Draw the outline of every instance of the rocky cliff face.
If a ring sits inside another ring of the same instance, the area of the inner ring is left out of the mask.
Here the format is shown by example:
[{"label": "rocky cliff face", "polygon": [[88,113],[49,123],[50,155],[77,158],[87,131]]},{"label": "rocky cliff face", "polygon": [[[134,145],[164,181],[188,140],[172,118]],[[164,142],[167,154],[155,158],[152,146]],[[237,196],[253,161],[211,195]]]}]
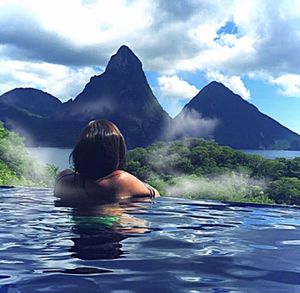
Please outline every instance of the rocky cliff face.
[{"label": "rocky cliff face", "polygon": [[162,108],[153,94],[144,74],[141,61],[135,55],[128,47],[122,46],[114,56],[112,56],[104,73],[98,76],[94,76],[72,103],[69,103],[61,114],[56,118],[63,121],[82,121],[87,122],[94,119],[108,119],[116,123],[124,134],[128,143],[129,147],[140,146],[145,146],[154,141],[161,136],[161,131],[171,120],[168,114]]}]

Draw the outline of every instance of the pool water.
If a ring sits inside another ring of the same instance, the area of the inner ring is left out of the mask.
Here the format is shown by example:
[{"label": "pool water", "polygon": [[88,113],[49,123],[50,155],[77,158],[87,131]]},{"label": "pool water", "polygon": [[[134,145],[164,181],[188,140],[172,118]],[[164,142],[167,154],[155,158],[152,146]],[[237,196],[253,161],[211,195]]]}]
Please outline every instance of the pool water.
[{"label": "pool water", "polygon": [[177,198],[158,198],[155,202],[102,205],[79,209],[55,206],[51,189],[5,188],[0,190],[1,207],[0,212],[0,293],[41,292],[157,292],[300,292],[300,216],[299,209],[293,208],[252,205],[238,205],[204,201],[193,201]]}]

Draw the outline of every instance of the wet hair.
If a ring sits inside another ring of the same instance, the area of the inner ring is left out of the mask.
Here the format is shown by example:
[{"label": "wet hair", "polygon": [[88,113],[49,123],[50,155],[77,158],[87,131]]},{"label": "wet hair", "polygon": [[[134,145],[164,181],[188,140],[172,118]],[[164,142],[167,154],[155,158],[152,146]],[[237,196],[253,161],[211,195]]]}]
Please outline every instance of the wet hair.
[{"label": "wet hair", "polygon": [[70,156],[70,163],[73,163],[74,168],[83,178],[96,180],[106,176],[116,170],[121,169],[124,167],[126,161],[127,147],[123,135],[115,124],[107,120],[94,120],[89,123],[82,133]]}]

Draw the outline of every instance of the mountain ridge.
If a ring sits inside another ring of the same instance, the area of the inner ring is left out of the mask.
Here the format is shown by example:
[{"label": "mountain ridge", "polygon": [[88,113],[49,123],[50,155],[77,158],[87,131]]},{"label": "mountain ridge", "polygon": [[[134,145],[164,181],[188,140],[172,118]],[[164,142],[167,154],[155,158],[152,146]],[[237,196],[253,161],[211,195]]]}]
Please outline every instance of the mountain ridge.
[{"label": "mountain ridge", "polygon": [[197,95],[186,104],[181,112],[175,117],[175,121],[187,112],[192,110],[196,111],[204,118],[216,118],[221,121],[214,131],[214,137],[216,141],[222,145],[227,145],[236,148],[271,149],[281,147],[287,149],[295,148],[300,150],[300,137],[297,133],[292,131],[264,113],[260,112],[258,108],[241,97],[222,84],[214,81],[205,86]]},{"label": "mountain ridge", "polygon": [[82,121],[86,122],[101,117],[112,121],[116,123],[124,134],[128,143],[129,147],[140,146],[145,146],[155,141],[161,134],[161,130],[172,121],[170,117],[163,109],[152,92],[142,68],[142,63],[132,51],[126,46],[122,46],[110,59],[105,71],[101,74],[92,77],[79,95],[55,116],[55,120],[68,121]]},{"label": "mountain ridge", "polygon": [[7,105],[18,108],[21,108],[35,114],[42,116],[49,116],[53,115],[55,111],[59,109],[63,103],[56,97],[46,92],[34,88],[26,87],[20,87],[11,90],[7,92],[0,96],[0,104]]},{"label": "mountain ridge", "polygon": [[[188,123],[192,123],[192,127],[201,128],[205,122],[209,138],[214,138],[218,143],[238,148],[271,149],[275,148],[294,149],[300,149],[300,136],[270,117],[260,112],[258,108],[243,99],[222,84],[214,81],[205,86],[196,96],[187,103],[179,114],[173,120],[159,103],[152,91],[143,70],[143,66],[140,60],[129,47],[122,45],[110,59],[104,72],[98,75],[93,76],[83,89],[75,98],[64,103],[50,94],[36,89],[16,88],[0,96],[0,118],[10,130],[15,130],[25,137],[29,137],[26,142],[32,145],[70,147],[75,143],[82,129],[92,119],[109,119],[116,123],[124,134],[130,148],[141,146],[146,146],[157,140],[167,140],[168,130],[178,134],[168,139],[184,137],[184,131],[179,135],[176,131],[184,125],[188,129]],[[196,136],[203,136],[204,132],[198,131]],[[214,119],[219,122],[209,124]]]}]

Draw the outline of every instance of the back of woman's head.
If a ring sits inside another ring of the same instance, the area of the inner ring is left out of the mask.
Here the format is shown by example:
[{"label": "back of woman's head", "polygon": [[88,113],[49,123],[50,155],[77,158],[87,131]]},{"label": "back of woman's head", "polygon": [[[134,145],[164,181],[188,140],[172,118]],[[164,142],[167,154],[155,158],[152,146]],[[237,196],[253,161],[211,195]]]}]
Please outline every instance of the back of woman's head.
[{"label": "back of woman's head", "polygon": [[89,123],[82,133],[70,156],[70,159],[73,163],[76,172],[80,173],[85,178],[91,179],[95,180],[105,176],[118,169],[122,169],[125,163],[127,150],[125,141],[123,136],[115,124],[106,120],[94,120]]}]

